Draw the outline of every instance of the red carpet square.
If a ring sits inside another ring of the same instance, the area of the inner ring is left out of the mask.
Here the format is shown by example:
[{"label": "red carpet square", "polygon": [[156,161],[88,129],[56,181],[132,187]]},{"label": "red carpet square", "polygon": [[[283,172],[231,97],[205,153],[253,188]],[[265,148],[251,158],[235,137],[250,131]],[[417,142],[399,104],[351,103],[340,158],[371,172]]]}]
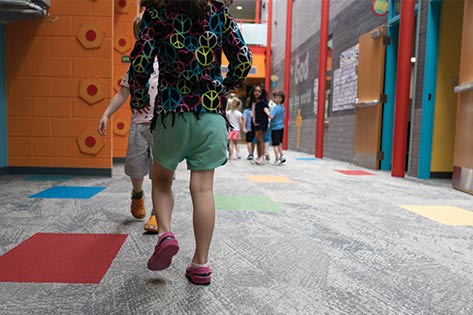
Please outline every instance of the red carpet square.
[{"label": "red carpet square", "polygon": [[366,175],[375,175],[375,174],[360,170],[336,170],[336,171],[344,174],[347,175],[361,176]]},{"label": "red carpet square", "polygon": [[8,252],[0,258],[0,282],[36,282],[59,283],[89,283],[98,284],[104,276],[121,247],[127,236],[126,234],[69,234],[47,233],[37,233]]}]

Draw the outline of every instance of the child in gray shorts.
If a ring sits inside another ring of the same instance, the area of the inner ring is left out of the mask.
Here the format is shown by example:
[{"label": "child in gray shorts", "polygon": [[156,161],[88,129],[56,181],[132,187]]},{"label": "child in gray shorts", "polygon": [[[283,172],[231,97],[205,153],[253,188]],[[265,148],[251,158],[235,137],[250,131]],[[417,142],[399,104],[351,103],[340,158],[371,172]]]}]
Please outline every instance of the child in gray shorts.
[{"label": "child in gray shorts", "polygon": [[[159,72],[159,67],[157,61],[153,64],[154,71],[149,80],[150,87],[149,92],[150,100],[150,104],[141,110],[132,109],[132,113],[125,166],[125,172],[131,179],[133,188],[131,199],[131,212],[132,216],[138,219],[145,219],[146,213],[144,195],[142,188],[144,178],[148,173],[150,180],[152,175],[152,147],[153,137],[150,128],[150,123],[153,116],[154,104],[157,91],[157,87]],[[106,136],[106,131],[108,119],[120,108],[125,104],[130,94],[128,82],[128,70],[120,82],[121,88],[113,97],[109,105],[104,112],[99,122],[98,131],[102,136]],[[144,225],[144,229],[149,232],[158,233],[158,225],[154,211],[152,211],[150,218]],[[135,37],[137,35],[141,21],[140,15],[135,18],[134,25]]]}]

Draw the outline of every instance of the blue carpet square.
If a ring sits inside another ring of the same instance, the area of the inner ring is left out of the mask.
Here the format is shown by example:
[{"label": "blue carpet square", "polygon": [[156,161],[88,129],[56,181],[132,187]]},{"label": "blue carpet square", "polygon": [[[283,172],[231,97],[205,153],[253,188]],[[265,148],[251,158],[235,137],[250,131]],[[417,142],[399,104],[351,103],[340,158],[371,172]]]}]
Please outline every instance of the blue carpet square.
[{"label": "blue carpet square", "polygon": [[296,160],[307,161],[314,161],[319,160],[313,157],[298,157],[300,158],[295,158]]},{"label": "blue carpet square", "polygon": [[91,187],[69,186],[55,186],[45,190],[36,194],[30,196],[27,198],[44,198],[65,199],[88,199],[92,197],[101,191],[105,189],[105,187]]},{"label": "blue carpet square", "polygon": [[64,182],[72,179],[74,177],[69,176],[57,175],[34,175],[26,178],[23,180],[32,181],[47,181]]}]

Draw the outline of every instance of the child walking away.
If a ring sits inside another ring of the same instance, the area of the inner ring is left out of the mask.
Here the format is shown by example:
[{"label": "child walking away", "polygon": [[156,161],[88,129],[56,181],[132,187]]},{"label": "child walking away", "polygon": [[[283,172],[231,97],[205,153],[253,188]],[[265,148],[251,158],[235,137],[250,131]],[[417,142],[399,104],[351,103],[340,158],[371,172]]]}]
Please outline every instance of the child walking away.
[{"label": "child walking away", "polygon": [[253,122],[252,129],[255,132],[256,140],[257,153],[258,157],[254,160],[254,164],[260,165],[264,165],[265,161],[264,135],[268,128],[269,122],[269,110],[268,103],[266,97],[266,91],[260,86],[255,86],[251,92],[249,97],[247,103],[251,104],[252,112],[252,118]]},{"label": "child walking away", "polygon": [[283,104],[285,100],[285,92],[278,90],[273,93],[273,100],[276,105],[272,109],[269,116],[271,120],[270,122],[272,142],[274,150],[275,158],[274,165],[280,165],[286,161],[282,153],[282,149],[281,145],[284,132],[284,121],[285,109]]},{"label": "child walking away", "polygon": [[[149,80],[150,87],[150,100],[148,105],[138,110],[132,108],[132,113],[125,166],[125,173],[131,178],[131,182],[133,187],[131,197],[131,213],[134,218],[139,219],[143,219],[146,217],[145,198],[142,187],[144,178],[148,173],[151,179],[152,173],[152,135],[150,131],[150,124],[152,117],[157,86],[158,76],[158,65],[156,61],[153,66],[154,71]],[[102,136],[106,135],[107,122],[112,115],[125,104],[130,94],[128,82],[128,70],[121,82],[121,88],[114,96],[101,117],[98,127],[98,131]],[[155,214],[151,213],[149,220],[145,223],[144,228],[147,232],[156,233],[159,231]],[[141,19],[140,15],[135,18],[134,24],[135,36],[137,36]]]},{"label": "child walking away", "polygon": [[252,129],[252,123],[251,104],[246,103],[248,104],[245,105],[248,106],[243,112],[242,117],[242,123],[243,131],[245,135],[245,138],[247,146],[248,153],[247,160],[253,160],[254,156],[255,145],[253,142],[254,138],[255,140],[255,135],[253,130]]},{"label": "child walking away", "polygon": [[242,114],[240,110],[241,108],[241,101],[238,97],[233,97],[230,102],[230,110],[226,112],[227,119],[233,128],[234,129],[228,132],[228,140],[229,160],[231,160],[234,150],[237,159],[241,159],[239,145],[238,143],[240,139],[240,129],[242,125]]},{"label": "child walking away", "polygon": [[[160,68],[160,79],[152,126],[153,132],[153,180],[152,184],[153,202],[157,215],[159,227],[158,241],[148,262],[148,269],[153,270],[162,270],[168,268],[179,249],[177,238],[172,231],[171,220],[174,204],[172,189],[172,175],[179,162],[185,159],[190,170],[190,191],[193,207],[193,220],[195,243],[195,249],[192,260],[184,274],[193,284],[211,284],[212,272],[208,258],[215,222],[215,209],[213,189],[215,168],[226,163],[227,140],[225,113],[228,92],[242,84],[251,68],[251,53],[244,41],[237,24],[228,12],[224,4],[214,0],[188,0],[186,1],[159,1],[144,12],[140,35],[131,54],[130,80],[131,94],[131,106],[136,109],[141,109],[148,103],[147,82],[152,70],[153,59],[157,56]],[[228,71],[224,80],[221,73],[222,50],[229,61]]]}]

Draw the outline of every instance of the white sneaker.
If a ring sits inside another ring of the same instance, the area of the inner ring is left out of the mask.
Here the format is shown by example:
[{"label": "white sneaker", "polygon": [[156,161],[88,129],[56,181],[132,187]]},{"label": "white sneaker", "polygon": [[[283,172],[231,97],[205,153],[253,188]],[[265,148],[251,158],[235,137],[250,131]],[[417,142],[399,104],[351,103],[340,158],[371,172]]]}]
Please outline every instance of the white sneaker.
[{"label": "white sneaker", "polygon": [[282,164],[286,162],[286,160],[282,155],[279,160],[280,162],[280,164]]}]

